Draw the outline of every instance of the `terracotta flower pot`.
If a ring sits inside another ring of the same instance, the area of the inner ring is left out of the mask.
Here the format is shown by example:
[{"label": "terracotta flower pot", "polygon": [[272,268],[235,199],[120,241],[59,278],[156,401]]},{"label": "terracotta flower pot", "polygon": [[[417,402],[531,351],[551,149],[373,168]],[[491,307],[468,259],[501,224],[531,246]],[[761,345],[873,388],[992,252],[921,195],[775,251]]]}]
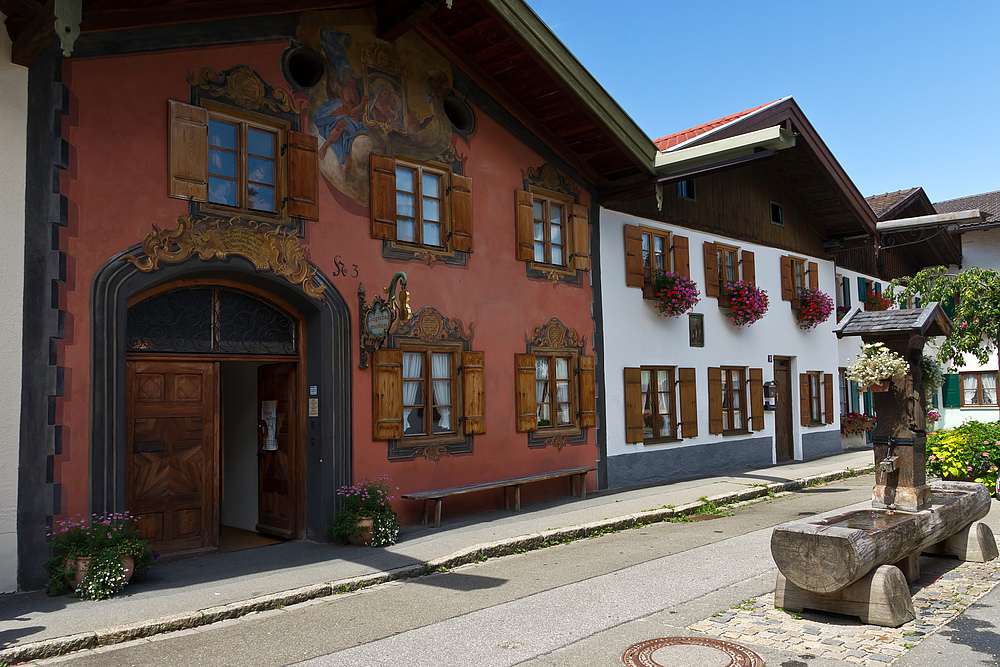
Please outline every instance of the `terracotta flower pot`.
[{"label": "terracotta flower pot", "polygon": [[351,544],[362,546],[361,545],[367,546],[371,544],[372,538],[373,518],[358,518],[356,524],[359,530],[353,531],[348,538]]},{"label": "terracotta flower pot", "polygon": [[[78,589],[83,580],[86,576],[91,558],[92,557],[80,557],[73,559],[71,568],[74,572],[73,583],[74,590]],[[125,583],[129,582],[134,572],[134,558],[131,556],[122,556],[121,560],[124,570]]]},{"label": "terracotta flower pot", "polygon": [[890,388],[891,380],[887,379],[877,384],[869,385],[870,391],[875,392],[888,392]]}]

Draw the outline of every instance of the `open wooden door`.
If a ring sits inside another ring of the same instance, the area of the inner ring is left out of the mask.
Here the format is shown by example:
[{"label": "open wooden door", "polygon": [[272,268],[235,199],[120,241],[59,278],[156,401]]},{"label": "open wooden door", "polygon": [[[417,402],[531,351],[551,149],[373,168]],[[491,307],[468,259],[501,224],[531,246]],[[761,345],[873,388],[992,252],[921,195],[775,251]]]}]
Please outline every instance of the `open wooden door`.
[{"label": "open wooden door", "polygon": [[259,532],[287,539],[296,538],[296,493],[295,464],[298,445],[298,424],[296,398],[296,363],[277,363],[258,367],[258,414],[260,421],[258,432],[258,523],[256,528]]},{"label": "open wooden door", "polygon": [[140,518],[139,524],[143,537],[150,540],[152,549],[165,553],[215,550],[218,537],[217,504],[217,444],[216,401],[219,389],[217,364],[210,362],[131,361],[127,362],[126,498],[128,511]]}]

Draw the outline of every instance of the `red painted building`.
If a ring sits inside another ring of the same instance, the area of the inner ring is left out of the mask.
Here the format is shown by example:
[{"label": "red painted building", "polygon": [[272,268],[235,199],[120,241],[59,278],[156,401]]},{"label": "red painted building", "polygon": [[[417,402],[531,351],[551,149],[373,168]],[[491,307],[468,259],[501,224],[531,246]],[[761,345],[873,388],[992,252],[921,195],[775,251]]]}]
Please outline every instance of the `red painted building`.
[{"label": "red painted building", "polygon": [[[16,60],[29,65],[29,141],[25,332],[25,402],[19,478],[19,582],[24,589],[40,583],[46,525],[59,516],[126,510],[141,515],[145,532],[162,552],[213,552],[231,529],[322,541],[335,513],[335,489],[363,477],[387,473],[402,494],[596,464],[595,364],[591,246],[596,191],[615,180],[650,174],[654,147],[522,2],[492,0],[410,3],[282,3],[282,13],[230,2],[201,2],[197,16],[151,11],[114,0],[92,9],[85,1],[78,39],[67,58],[51,35],[11,9]],[[379,324],[366,308],[403,271],[414,317],[394,324],[379,351],[362,352],[362,332]],[[463,495],[449,501],[446,515],[498,508],[500,491]],[[525,502],[566,494],[566,479],[525,486]],[[395,507],[406,524],[421,520],[420,503],[396,499]]]}]

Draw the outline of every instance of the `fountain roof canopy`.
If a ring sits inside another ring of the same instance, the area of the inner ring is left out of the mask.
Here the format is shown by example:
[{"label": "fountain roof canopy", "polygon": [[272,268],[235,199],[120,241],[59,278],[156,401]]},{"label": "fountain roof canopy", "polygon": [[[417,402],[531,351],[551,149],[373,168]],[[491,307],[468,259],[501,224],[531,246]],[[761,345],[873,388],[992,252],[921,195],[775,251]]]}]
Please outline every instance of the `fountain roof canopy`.
[{"label": "fountain roof canopy", "polygon": [[953,328],[951,321],[938,302],[932,302],[921,308],[907,309],[892,309],[881,311],[863,311],[858,308],[851,309],[833,330],[839,338],[850,336],[862,336],[866,338],[897,338],[914,335],[928,336],[949,336]]}]

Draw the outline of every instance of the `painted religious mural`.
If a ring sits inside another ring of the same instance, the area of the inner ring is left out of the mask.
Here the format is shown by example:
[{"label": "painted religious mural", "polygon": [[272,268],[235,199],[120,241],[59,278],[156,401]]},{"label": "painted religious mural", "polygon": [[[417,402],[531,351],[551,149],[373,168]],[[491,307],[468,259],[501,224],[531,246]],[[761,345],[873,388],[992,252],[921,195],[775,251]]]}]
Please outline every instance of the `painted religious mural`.
[{"label": "painted religious mural", "polygon": [[452,91],[451,65],[444,58],[410,32],[391,43],[376,39],[374,18],[366,11],[304,13],[298,31],[298,40],[322,54],[325,64],[325,78],[311,91],[308,104],[309,132],[318,137],[320,171],[333,187],[367,207],[369,194],[368,156],[372,153],[383,155],[405,154],[409,159],[441,161],[457,168],[461,161],[454,148],[454,129],[444,110],[444,100]]}]

